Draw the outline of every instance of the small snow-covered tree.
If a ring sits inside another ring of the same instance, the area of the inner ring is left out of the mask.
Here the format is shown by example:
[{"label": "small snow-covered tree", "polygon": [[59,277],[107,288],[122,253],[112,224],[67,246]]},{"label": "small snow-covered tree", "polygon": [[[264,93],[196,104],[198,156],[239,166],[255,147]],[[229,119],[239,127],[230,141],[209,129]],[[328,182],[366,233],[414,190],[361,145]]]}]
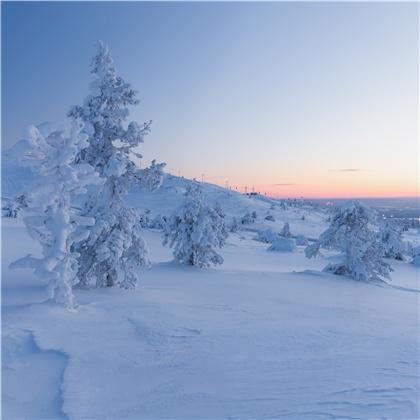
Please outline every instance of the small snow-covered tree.
[{"label": "small snow-covered tree", "polygon": [[35,126],[30,127],[27,139],[20,141],[16,148],[18,154],[13,156],[22,166],[31,168],[39,177],[40,181],[28,194],[30,198],[25,214],[24,222],[31,237],[39,242],[42,248],[42,258],[36,258],[29,255],[11,264],[11,268],[33,268],[38,276],[50,282],[51,298],[69,308],[74,306],[72,287],[78,283],[77,271],[78,265],[77,260],[78,254],[72,250],[73,245],[86,238],[90,232],[85,227],[94,223],[92,218],[82,217],[76,213],[72,205],[72,198],[76,194],[85,192],[88,185],[100,183],[97,175],[89,165],[75,162],[76,155],[87,146],[86,136],[81,133],[81,126],[75,123],[70,134],[66,135],[63,131],[55,131],[47,125]]},{"label": "small snow-covered tree", "polygon": [[411,254],[412,257],[410,263],[416,266],[420,267],[420,246],[413,247]]},{"label": "small snow-covered tree", "polygon": [[150,222],[150,227],[153,229],[157,229],[162,230],[164,227],[167,221],[167,220],[166,216],[163,216],[159,214]]},{"label": "small snow-covered tree", "polygon": [[140,215],[140,219],[139,219],[141,227],[143,228],[147,228],[151,226],[152,221],[151,220],[151,210],[149,209],[145,209]]},{"label": "small snow-covered tree", "polygon": [[288,222],[286,222],[283,226],[283,227],[280,233],[280,236],[287,238],[290,238],[291,236],[290,230],[290,226]]},{"label": "small snow-covered tree", "polygon": [[85,216],[94,216],[98,221],[91,229],[89,237],[74,249],[79,253],[79,276],[84,287],[104,287],[117,285],[124,288],[135,288],[139,277],[139,268],[149,264],[147,247],[141,235],[141,228],[137,211],[126,206],[123,199],[130,185],[136,184],[154,190],[160,187],[162,181],[164,164],[157,164],[154,160],[149,168],[142,170],[138,169],[133,160],[142,156],[135,151],[150,131],[151,120],[141,125],[133,121],[128,122],[129,106],[138,104],[137,92],[117,74],[113,60],[106,45],[99,43],[97,52],[93,59],[91,70],[95,78],[91,86],[91,92],[85,100],[83,105],[72,107],[69,113],[70,118],[83,120],[85,127],[84,131],[88,137],[88,146],[78,155],[78,161],[91,164],[105,181],[102,187],[93,190],[82,211]]},{"label": "small snow-covered tree", "polygon": [[310,245],[305,249],[305,253],[308,258],[314,257],[318,254],[321,247],[333,247],[339,249],[343,254],[343,261],[337,264],[330,264],[323,270],[325,271],[340,275],[348,275],[357,280],[365,281],[370,279],[377,280],[385,278],[389,278],[391,267],[386,263],[382,259],[383,252],[381,243],[378,240],[374,227],[376,220],[376,213],[371,209],[354,200],[346,204],[337,210],[335,214],[332,216],[331,223],[328,229],[322,233],[318,241]]},{"label": "small snow-covered tree", "polygon": [[240,226],[239,225],[238,221],[236,217],[233,217],[231,220],[229,227],[229,231],[233,233],[239,232],[238,231]]},{"label": "small snow-covered tree", "polygon": [[248,212],[243,216],[241,220],[241,224],[248,224],[255,223],[256,219],[257,219],[257,215],[255,211],[251,212]]},{"label": "small snow-covered tree", "polygon": [[272,243],[276,241],[279,237],[279,234],[272,229],[259,230],[255,239],[258,241],[265,243]]},{"label": "small snow-covered tree", "polygon": [[382,243],[384,252],[384,257],[399,260],[404,260],[403,252],[404,254],[404,244],[402,240],[402,229],[398,226],[392,224],[388,221],[383,221],[380,226],[379,235],[379,239]]},{"label": "small snow-covered tree", "polygon": [[206,203],[201,190],[198,186],[192,186],[187,188],[184,205],[169,219],[164,231],[164,245],[169,244],[173,249],[174,258],[177,262],[200,267],[208,267],[212,264],[215,265],[223,263],[223,257],[215,251],[224,246],[228,234],[225,225],[225,216],[222,210],[219,206],[211,207]]}]

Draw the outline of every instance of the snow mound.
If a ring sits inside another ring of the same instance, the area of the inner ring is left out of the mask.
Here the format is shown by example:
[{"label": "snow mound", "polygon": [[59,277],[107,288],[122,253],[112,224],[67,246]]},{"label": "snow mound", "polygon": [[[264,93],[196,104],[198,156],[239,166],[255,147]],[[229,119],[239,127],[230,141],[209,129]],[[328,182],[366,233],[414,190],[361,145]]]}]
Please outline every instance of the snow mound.
[{"label": "snow mound", "polygon": [[276,241],[279,237],[278,233],[271,229],[264,229],[266,230],[259,231],[256,237],[256,241],[257,240],[264,243],[270,243],[270,244]]},{"label": "snow mound", "polygon": [[295,241],[292,239],[280,237],[279,237],[275,239],[275,240],[268,249],[269,251],[282,252],[294,252],[296,248]]}]

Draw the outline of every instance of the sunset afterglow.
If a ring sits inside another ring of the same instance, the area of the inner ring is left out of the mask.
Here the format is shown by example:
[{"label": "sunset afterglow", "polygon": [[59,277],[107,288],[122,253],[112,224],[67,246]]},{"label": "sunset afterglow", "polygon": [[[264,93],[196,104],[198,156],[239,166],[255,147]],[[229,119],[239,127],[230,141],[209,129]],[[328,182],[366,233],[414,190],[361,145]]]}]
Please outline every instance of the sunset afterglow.
[{"label": "sunset afterglow", "polygon": [[[221,3],[183,3],[168,5],[161,3],[103,3],[98,15],[95,3],[48,3],[19,7],[7,3],[8,19],[2,23],[5,29],[3,75],[9,79],[3,90],[3,146],[7,147],[19,139],[24,126],[30,122],[57,119],[66,114],[69,104],[78,103],[90,79],[84,70],[98,38],[107,41],[118,63],[118,69],[139,91],[141,104],[132,111],[133,118],[139,121],[153,119],[152,130],[142,148],[143,166],[156,156],[167,163],[167,170],[174,174],[249,191],[254,190],[280,197],[314,197],[417,196],[419,192],[418,97],[418,5],[414,3]],[[72,37],[67,36],[75,26],[77,30]],[[112,17],[113,25],[106,24]]]}]

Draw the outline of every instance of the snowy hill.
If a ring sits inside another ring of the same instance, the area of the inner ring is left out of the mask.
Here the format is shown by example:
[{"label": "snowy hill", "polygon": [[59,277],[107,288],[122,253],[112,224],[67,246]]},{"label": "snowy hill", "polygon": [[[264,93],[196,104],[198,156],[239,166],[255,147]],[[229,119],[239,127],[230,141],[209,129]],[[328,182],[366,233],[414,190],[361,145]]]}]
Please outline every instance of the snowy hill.
[{"label": "snowy hill", "polygon": [[[320,207],[315,209],[309,205],[296,207],[290,206],[285,210],[281,205],[279,201],[259,195],[248,196],[213,184],[202,183],[170,174],[166,174],[162,185],[159,190],[152,192],[143,189],[133,188],[126,198],[128,204],[143,212],[150,209],[152,218],[158,215],[167,216],[171,214],[182,204],[187,186],[193,184],[200,184],[203,190],[203,194],[208,202],[212,204],[218,203],[226,214],[228,220],[234,217],[239,220],[247,213],[255,211],[258,216],[256,223],[246,228],[257,231],[264,228],[272,228],[279,231],[285,222],[290,223],[293,234],[303,234],[310,237],[317,237],[325,227],[326,212]],[[36,182],[36,177],[29,169],[16,166],[3,155],[2,160],[2,197],[10,198],[25,191],[31,183]],[[266,221],[265,217],[269,214],[274,216],[275,222]],[[307,220],[303,221],[302,216]]]},{"label": "snowy hill", "polygon": [[[258,217],[255,223],[244,226],[247,230],[257,231],[266,228],[271,228],[279,232],[285,222],[289,222],[293,234],[301,234],[311,237],[317,237],[326,226],[325,221],[327,216],[324,208],[314,208],[309,205],[289,206],[283,207],[279,201],[258,195],[249,196],[213,184],[203,183],[167,174],[160,189],[154,192],[150,192],[138,189],[130,192],[127,199],[128,203],[141,211],[150,210],[152,217],[158,215],[169,215],[182,204],[187,186],[194,183],[202,186],[203,194],[208,202],[212,204],[219,203],[229,220],[235,217],[238,221],[247,213],[256,212]],[[268,221],[264,218],[270,213],[276,221]],[[301,219],[303,215],[305,220]]]}]

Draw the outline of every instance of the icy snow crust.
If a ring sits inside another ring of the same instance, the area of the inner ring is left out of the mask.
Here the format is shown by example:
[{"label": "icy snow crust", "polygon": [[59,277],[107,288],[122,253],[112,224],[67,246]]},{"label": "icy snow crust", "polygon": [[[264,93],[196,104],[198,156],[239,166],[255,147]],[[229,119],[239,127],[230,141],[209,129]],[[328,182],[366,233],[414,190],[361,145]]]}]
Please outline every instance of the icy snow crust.
[{"label": "icy snow crust", "polygon": [[[221,253],[225,262],[217,268],[201,269],[174,264],[170,249],[161,247],[161,233],[147,228],[143,234],[148,243],[153,267],[143,272],[139,288],[135,292],[116,289],[76,290],[77,309],[73,312],[46,302],[45,285],[28,270],[8,270],[8,264],[22,255],[40,252],[20,222],[3,219],[2,293],[2,414],[3,418],[116,418],[163,419],[276,418],[299,419],[360,418],[414,419],[419,417],[419,268],[405,262],[391,261],[394,271],[389,285],[370,284],[319,272],[323,267],[337,258],[331,251],[316,259],[306,260],[301,245],[292,253],[267,252],[268,244],[255,240],[257,231],[270,228],[277,232],[289,221],[291,234],[315,238],[325,229],[327,216],[323,211],[309,208],[272,209],[270,199],[249,198],[212,185],[204,185],[204,193],[211,202],[219,202],[229,217],[242,217],[246,212],[257,211],[258,219],[230,236]],[[132,191],[127,199],[142,210],[149,208],[153,216],[169,214],[180,205],[188,181],[168,175],[160,190],[155,193]],[[274,215],[276,222],[264,220],[268,212]],[[418,239],[418,233],[409,231],[410,238]]]}]

